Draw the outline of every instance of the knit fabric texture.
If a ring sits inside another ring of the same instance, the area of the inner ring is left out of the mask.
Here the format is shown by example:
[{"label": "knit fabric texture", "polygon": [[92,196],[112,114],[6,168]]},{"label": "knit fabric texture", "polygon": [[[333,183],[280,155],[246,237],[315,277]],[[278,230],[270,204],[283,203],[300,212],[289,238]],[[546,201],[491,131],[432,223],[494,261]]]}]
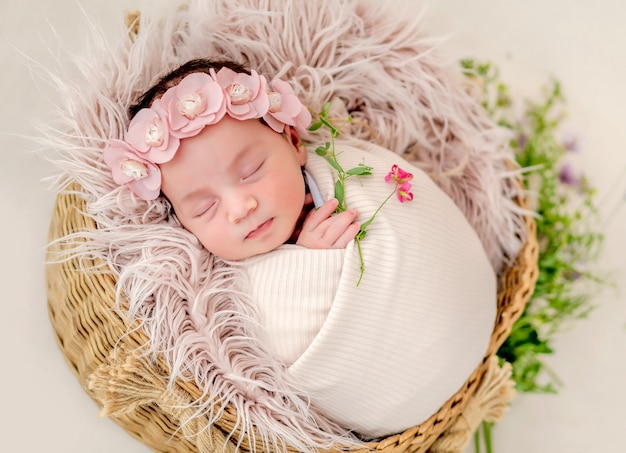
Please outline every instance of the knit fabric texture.
[{"label": "knit fabric texture", "polygon": [[[366,221],[395,187],[383,179],[394,163],[413,174],[414,201],[401,203],[394,197],[380,210],[361,243],[365,272],[358,287],[361,261],[356,243],[352,241],[345,250],[312,250],[288,243],[275,251],[246,260],[244,267],[249,275],[252,295],[258,307],[260,320],[259,338],[267,345],[274,356],[285,363],[295,385],[305,391],[312,402],[333,419],[369,438],[397,433],[422,422],[438,409],[462,384],[484,357],[493,329],[496,309],[496,282],[495,275],[478,236],[456,205],[425,173],[388,150],[360,140],[346,140],[335,143],[342,167],[351,168],[361,163],[374,167],[373,175],[346,180],[346,198],[348,206],[358,209],[360,222]],[[307,165],[325,200],[333,196],[335,175],[326,160],[310,151]]]}]

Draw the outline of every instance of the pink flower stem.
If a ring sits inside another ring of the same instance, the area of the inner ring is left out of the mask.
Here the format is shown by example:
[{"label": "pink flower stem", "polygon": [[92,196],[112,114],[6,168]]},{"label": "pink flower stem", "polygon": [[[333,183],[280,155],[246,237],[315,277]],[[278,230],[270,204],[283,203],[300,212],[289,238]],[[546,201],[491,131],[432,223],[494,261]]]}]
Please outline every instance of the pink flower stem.
[{"label": "pink flower stem", "polygon": [[376,216],[382,208],[396,192],[399,186],[396,182],[395,187],[385,200],[383,201],[369,219],[362,224],[358,233],[356,234],[355,239],[359,255],[360,263],[360,275],[356,286],[359,286],[365,271],[365,266],[363,256],[362,257],[361,240],[366,236],[366,229],[374,220]]}]

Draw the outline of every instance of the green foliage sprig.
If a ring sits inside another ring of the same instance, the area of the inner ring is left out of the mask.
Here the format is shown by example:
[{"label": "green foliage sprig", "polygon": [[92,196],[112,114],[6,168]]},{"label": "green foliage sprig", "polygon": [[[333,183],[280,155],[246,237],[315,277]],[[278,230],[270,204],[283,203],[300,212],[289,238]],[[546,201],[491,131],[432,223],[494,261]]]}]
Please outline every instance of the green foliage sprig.
[{"label": "green foliage sprig", "polygon": [[[316,154],[325,158],[332,168],[336,170],[338,178],[334,186],[334,196],[338,201],[338,205],[335,211],[337,213],[347,210],[347,205],[345,195],[345,181],[352,176],[371,176],[373,168],[360,162],[357,167],[345,170],[338,161],[338,156],[335,149],[335,140],[339,135],[341,128],[346,124],[350,123],[352,119],[350,114],[340,126],[336,127],[330,117],[329,111],[332,104],[328,102],[323,105],[322,110],[317,114],[318,120],[309,126],[309,131],[316,131],[325,126],[330,131],[330,141],[327,141],[324,146],[320,146],[316,147]],[[359,286],[365,270],[365,265],[362,253],[361,245],[361,241],[365,236],[367,227],[374,219],[378,211],[366,222],[361,226],[359,231],[355,237],[360,259],[360,274],[356,285]]]},{"label": "green foliage sprig", "polygon": [[[515,137],[510,144],[521,167],[528,170],[524,173],[524,184],[536,197],[533,208],[537,214],[536,222],[539,246],[538,279],[534,292],[523,313],[513,326],[510,335],[498,352],[498,356],[512,364],[513,378],[517,389],[524,392],[556,393],[561,383],[556,374],[545,364],[544,357],[554,353],[553,341],[555,335],[576,320],[585,318],[594,307],[592,299],[598,284],[607,284],[590,268],[601,249],[604,237],[599,228],[599,216],[596,200],[596,192],[587,179],[566,162],[568,153],[576,151],[577,143],[564,141],[559,136],[565,115],[565,99],[559,82],[551,79],[538,102],[527,101],[522,116],[516,116],[515,106],[508,87],[500,80],[499,71],[491,63],[481,63],[470,59],[460,62],[465,74],[474,79],[482,90],[482,103],[488,115],[500,125],[512,130]],[[490,424],[484,424],[483,431],[487,452],[492,452]],[[479,430],[475,439],[476,451],[480,451]]]},{"label": "green foliage sprig", "polygon": [[[338,136],[341,128],[352,120],[350,115],[339,127],[335,127],[329,115],[330,103],[325,103],[321,112],[317,114],[318,120],[309,127],[309,131],[315,131],[325,126],[330,132],[330,140],[323,146],[316,147],[316,153],[326,159],[332,167],[336,170],[338,177],[334,187],[334,194],[339,203],[334,213],[347,210],[345,195],[345,181],[352,176],[371,176],[373,168],[362,163],[348,170],[344,170],[338,160],[338,156],[335,150],[335,140]],[[354,238],[357,246],[360,262],[360,274],[356,286],[360,286],[365,270],[365,265],[362,251],[361,242],[366,236],[368,227],[375,219],[377,215],[395,193],[401,202],[410,201],[414,198],[410,191],[411,185],[410,181],[414,175],[401,169],[397,165],[393,165],[385,181],[394,183],[394,188],[386,198],[369,218],[361,224],[359,230]]]},{"label": "green foliage sprig", "polygon": [[329,164],[336,170],[338,177],[334,187],[334,192],[335,198],[339,201],[335,212],[341,212],[347,210],[345,195],[345,181],[352,176],[371,176],[373,168],[361,163],[356,167],[346,170],[339,163],[337,154],[335,150],[335,140],[339,135],[341,128],[353,120],[349,114],[341,125],[336,127],[333,123],[330,117],[329,111],[331,104],[325,103],[321,112],[318,113],[318,120],[309,126],[309,131],[316,131],[324,126],[330,131],[330,141],[327,141],[324,146],[318,146],[315,151],[320,156],[325,157]]}]

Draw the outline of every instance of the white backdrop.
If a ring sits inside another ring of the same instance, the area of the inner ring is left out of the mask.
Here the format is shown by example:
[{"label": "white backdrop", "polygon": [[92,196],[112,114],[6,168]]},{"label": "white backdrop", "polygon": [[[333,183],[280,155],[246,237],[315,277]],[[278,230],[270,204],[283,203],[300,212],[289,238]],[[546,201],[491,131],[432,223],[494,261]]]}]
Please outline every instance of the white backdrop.
[{"label": "white backdrop", "polygon": [[[32,120],[45,118],[57,97],[29,74],[28,57],[49,68],[60,49],[84,52],[87,29],[82,11],[98,26],[108,30],[121,22],[124,11],[150,3],[138,0],[3,0],[0,4],[0,54],[2,65],[0,76],[0,187],[7,203],[3,211],[0,236],[2,243],[1,286],[7,290],[0,325],[3,362],[0,380],[3,406],[0,425],[0,450],[28,452],[120,452],[139,453],[149,451],[108,420],[97,418],[98,407],[87,397],[65,363],[57,347],[47,317],[43,259],[47,227],[55,198],[40,181],[50,170],[34,153],[37,146],[22,137],[34,134]],[[561,80],[568,100],[570,128],[582,132],[581,163],[603,200],[602,212],[606,216],[623,201],[626,193],[626,91],[623,85],[626,80],[626,3],[619,0],[561,0],[520,2],[511,0],[442,0],[428,4],[426,27],[434,36],[449,36],[443,49],[450,57],[471,56],[497,64],[516,98],[536,96],[550,75]],[[599,308],[585,321],[576,324],[557,339],[555,356],[548,361],[565,384],[557,396],[520,395],[505,419],[495,429],[496,453],[568,453],[606,451],[626,451],[626,391],[623,384],[626,374],[626,298],[625,293],[626,207],[621,208],[606,227],[606,247],[598,268],[613,271],[620,288],[602,292],[596,299]],[[424,3],[412,0],[389,1],[390,7],[407,6],[416,13]]]}]

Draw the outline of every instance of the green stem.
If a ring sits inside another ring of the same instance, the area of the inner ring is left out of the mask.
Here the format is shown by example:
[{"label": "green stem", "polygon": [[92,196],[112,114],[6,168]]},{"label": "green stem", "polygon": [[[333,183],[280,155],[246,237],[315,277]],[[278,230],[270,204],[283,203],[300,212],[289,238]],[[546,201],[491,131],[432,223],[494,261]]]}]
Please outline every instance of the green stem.
[{"label": "green stem", "polygon": [[374,220],[376,216],[397,190],[399,184],[396,184],[393,191],[389,194],[385,200],[381,203],[377,209],[367,221],[362,224],[359,231],[355,237],[356,242],[359,254],[360,264],[360,273],[358,281],[356,285],[358,287],[362,279],[365,270],[364,259],[363,259],[360,241],[364,236],[365,238],[366,229]]},{"label": "green stem", "polygon": [[365,268],[364,263],[360,241],[360,237],[356,237],[355,240],[357,245],[360,261],[360,275],[356,285],[357,287],[359,286],[363,276]]},{"label": "green stem", "polygon": [[365,228],[371,224],[374,220],[376,216],[397,190],[398,186],[397,183],[393,191],[389,194],[385,200],[381,203],[377,209],[372,215],[361,227],[361,231],[365,232]]},{"label": "green stem", "polygon": [[492,437],[491,433],[492,423],[486,422],[483,421],[482,424],[483,428],[483,432],[485,443],[486,453],[493,453],[492,441]]},{"label": "green stem", "polygon": [[476,430],[474,434],[474,447],[475,453],[481,453],[480,434],[480,430]]},{"label": "green stem", "polygon": [[334,130],[331,130],[330,153],[332,161],[337,172],[339,183],[343,193],[341,197],[337,197],[339,203],[335,211],[336,212],[342,212],[347,209],[347,205],[345,197],[345,180],[349,177],[343,168],[339,163],[335,151],[335,136],[336,132]]}]

